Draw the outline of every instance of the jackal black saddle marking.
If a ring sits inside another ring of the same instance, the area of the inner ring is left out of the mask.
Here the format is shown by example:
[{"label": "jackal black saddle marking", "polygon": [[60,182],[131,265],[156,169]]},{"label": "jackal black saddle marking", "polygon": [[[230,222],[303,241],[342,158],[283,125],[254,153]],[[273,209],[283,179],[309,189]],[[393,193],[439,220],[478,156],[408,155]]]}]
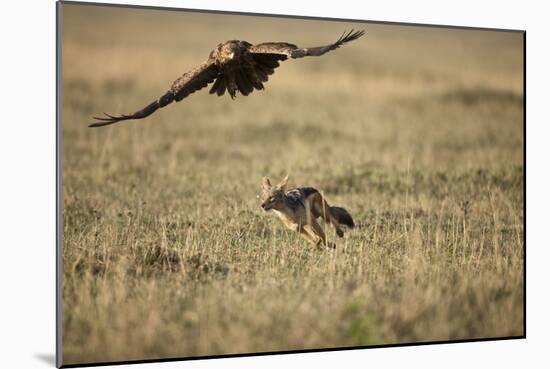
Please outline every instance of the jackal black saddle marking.
[{"label": "jackal black saddle marking", "polygon": [[305,208],[305,200],[313,194],[319,192],[315,188],[309,187],[302,187],[300,188],[295,188],[290,190],[286,192],[286,196],[288,204],[288,206],[294,210],[301,206]]}]

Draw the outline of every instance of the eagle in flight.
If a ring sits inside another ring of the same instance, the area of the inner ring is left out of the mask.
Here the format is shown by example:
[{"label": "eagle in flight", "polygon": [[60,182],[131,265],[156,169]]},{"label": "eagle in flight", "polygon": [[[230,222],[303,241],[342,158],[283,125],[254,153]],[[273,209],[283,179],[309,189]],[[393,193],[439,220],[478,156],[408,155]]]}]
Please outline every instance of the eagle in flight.
[{"label": "eagle in flight", "polygon": [[159,109],[175,101],[178,102],[213,82],[210,94],[224,95],[227,90],[232,99],[236,97],[237,90],[246,97],[255,89],[260,90],[264,88],[263,84],[279,65],[279,61],[284,61],[289,57],[294,59],[309,56],[320,56],[364,35],[365,31],[352,31],[345,33],[334,43],[325,46],[306,48],[300,48],[293,44],[282,42],[270,42],[253,45],[245,41],[232,40],[219,44],[209,55],[208,60],[175,80],[169,90],[157,100],[132,114],[116,116],[105,113],[105,117],[92,117],[97,120],[89,127],[100,127],[127,120],[141,119],[147,117]]}]

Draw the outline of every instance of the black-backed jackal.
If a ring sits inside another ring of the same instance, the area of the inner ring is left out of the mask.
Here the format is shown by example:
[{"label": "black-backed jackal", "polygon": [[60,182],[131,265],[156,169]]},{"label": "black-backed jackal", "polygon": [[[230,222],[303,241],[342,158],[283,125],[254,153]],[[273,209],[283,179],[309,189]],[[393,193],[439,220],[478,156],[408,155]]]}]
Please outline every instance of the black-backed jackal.
[{"label": "black-backed jackal", "polygon": [[317,218],[321,217],[325,222],[333,225],[339,237],[343,237],[344,233],[341,226],[343,225],[353,228],[355,223],[348,211],[344,208],[331,206],[326,202],[319,191],[311,187],[302,187],[286,190],[288,179],[288,174],[278,185],[273,186],[267,177],[263,177],[262,184],[263,190],[261,198],[261,207],[266,211],[273,210],[283,222],[287,228],[297,232],[308,241],[314,244],[319,248],[327,246],[332,248],[336,247],[334,243],[327,243],[325,233],[322,226],[317,222]]}]

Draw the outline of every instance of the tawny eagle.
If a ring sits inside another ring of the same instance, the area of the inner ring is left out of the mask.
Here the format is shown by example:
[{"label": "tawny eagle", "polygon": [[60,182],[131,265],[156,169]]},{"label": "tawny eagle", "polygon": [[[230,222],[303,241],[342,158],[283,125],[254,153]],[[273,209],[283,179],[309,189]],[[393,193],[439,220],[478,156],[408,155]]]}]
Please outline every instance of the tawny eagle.
[{"label": "tawny eagle", "polygon": [[253,45],[245,41],[232,40],[219,44],[209,55],[208,60],[196,68],[189,71],[173,82],[171,88],[161,97],[144,108],[129,115],[115,116],[105,113],[105,117],[94,117],[97,121],[89,126],[94,127],[105,126],[126,120],[141,119],[147,117],[159,109],[175,101],[180,101],[192,93],[201,89],[214,82],[209,92],[221,96],[227,91],[233,100],[238,90],[245,97],[255,89],[260,90],[264,88],[263,84],[279,65],[279,61],[284,61],[289,57],[294,59],[309,56],[320,56],[364,35],[364,31],[352,31],[345,33],[335,42],[325,46],[306,48],[300,48],[296,45],[284,42],[270,42]]}]

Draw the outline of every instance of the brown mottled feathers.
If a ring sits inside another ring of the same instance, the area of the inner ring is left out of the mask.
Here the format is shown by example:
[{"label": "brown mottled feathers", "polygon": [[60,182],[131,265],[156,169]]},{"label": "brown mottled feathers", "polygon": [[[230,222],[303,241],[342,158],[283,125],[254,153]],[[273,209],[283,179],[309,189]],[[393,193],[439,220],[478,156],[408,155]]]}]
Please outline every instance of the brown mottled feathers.
[{"label": "brown mottled feathers", "polygon": [[173,94],[176,101],[180,101],[188,95],[205,87],[210,83],[218,76],[219,68],[215,65],[214,60],[209,60],[198,67],[184,74],[175,81],[174,81],[170,90]]},{"label": "brown mottled feathers", "polygon": [[253,45],[245,41],[232,40],[218,45],[210,54],[208,60],[196,68],[189,71],[173,82],[171,88],[157,100],[132,114],[115,116],[105,113],[105,117],[93,117],[96,121],[89,127],[100,127],[127,120],[141,119],[149,116],[159,109],[175,101],[180,101],[195,92],[214,82],[208,93],[222,96],[227,91],[232,99],[236,97],[238,91],[245,97],[255,90],[264,90],[264,84],[279,65],[289,57],[294,59],[309,56],[320,56],[364,35],[364,31],[352,31],[345,33],[334,43],[324,46],[308,48],[300,48],[295,45],[284,42],[270,42]]}]

